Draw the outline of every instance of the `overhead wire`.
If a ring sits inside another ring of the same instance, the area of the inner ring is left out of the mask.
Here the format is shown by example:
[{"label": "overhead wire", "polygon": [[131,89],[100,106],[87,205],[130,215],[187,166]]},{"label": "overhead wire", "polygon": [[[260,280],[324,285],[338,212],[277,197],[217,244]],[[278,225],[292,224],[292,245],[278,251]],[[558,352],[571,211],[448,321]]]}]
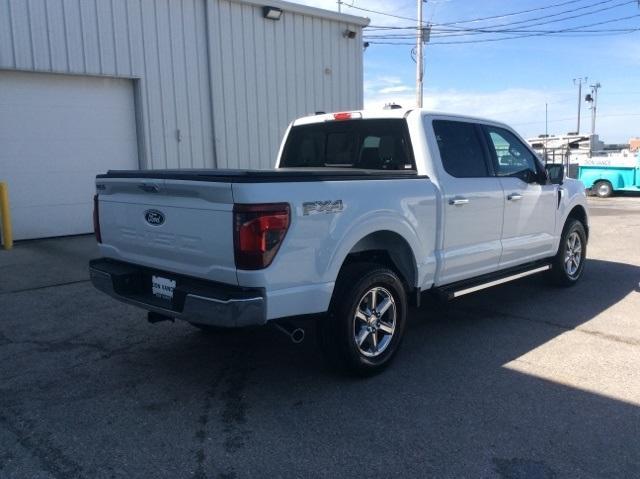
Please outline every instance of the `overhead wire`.
[{"label": "overhead wire", "polygon": [[[617,8],[636,2],[636,0],[628,0],[601,8],[558,18],[548,19],[572,13],[610,3],[615,0],[602,0],[540,17],[529,18],[517,21],[482,27],[461,27],[457,25],[513,16],[560,7],[564,5],[579,3],[585,0],[570,0],[540,7],[503,14],[444,23],[435,23],[429,22],[429,32],[432,38],[462,38],[470,36],[496,34],[505,34],[510,35],[498,38],[485,38],[469,40],[442,41],[430,42],[430,45],[444,45],[483,42],[491,42],[539,36],[554,36],[571,37],[620,35],[638,32],[640,28],[599,29],[589,30],[586,27],[621,21],[636,17],[636,15],[583,25],[558,29],[546,30],[538,29],[532,31],[531,27],[561,22],[590,15]],[[364,39],[370,43],[377,44],[383,44],[412,45],[412,43],[398,41],[416,39],[420,36],[418,25],[410,27],[400,26],[374,26],[366,30]],[[347,4],[345,5],[360,10],[396,18],[418,22],[412,18],[357,6]],[[395,33],[396,30],[415,30],[415,33]],[[521,28],[509,28],[520,24]]]},{"label": "overhead wire", "polygon": [[[523,33],[542,34],[546,36],[560,36],[564,37],[579,36],[599,36],[611,34],[623,34],[638,31],[640,27],[638,28],[601,29],[583,29],[565,32],[560,30],[515,30],[508,33]],[[365,38],[367,41],[386,40],[396,39],[401,40],[415,39],[419,36],[417,35],[404,35],[391,37],[371,35]],[[436,37],[440,39],[444,37]],[[522,35],[515,38],[520,38]]]},{"label": "overhead wire", "polygon": [[[539,20],[545,20],[552,17],[556,17],[567,13],[571,13],[590,8],[615,1],[616,0],[600,0],[596,2],[576,8],[550,14],[540,17],[535,17],[512,22],[491,25],[485,28],[505,27],[533,22]],[[450,27],[455,30],[467,30],[474,31],[481,30],[481,28],[465,27],[456,27],[455,25],[462,22],[450,22],[435,24],[439,27]],[[411,26],[377,26],[373,26],[367,27],[367,30],[373,31],[378,29],[393,30],[397,29],[400,30],[417,28],[415,25]],[[628,0],[613,8],[630,3],[636,3],[636,0]],[[597,13],[604,10],[596,10],[596,11],[584,13],[582,16]],[[566,17],[568,19],[574,17]]]},{"label": "overhead wire", "polygon": [[[455,30],[442,29],[440,25],[431,25],[432,36],[440,38],[495,33],[545,33],[545,31],[529,31],[525,28],[521,29],[501,28],[495,29],[495,27],[502,27],[510,25],[519,24],[524,22],[517,22],[510,24],[504,24],[481,28],[471,28]],[[564,17],[551,20],[529,23],[526,28],[560,22],[591,15],[623,6],[636,2],[636,0],[626,0],[626,1],[613,5],[592,11]],[[415,38],[418,34],[382,34],[380,33],[370,34],[366,31],[367,38]],[[601,4],[610,2],[614,0],[604,0],[588,6],[591,7]],[[562,14],[569,12],[564,11]]]},{"label": "overhead wire", "polygon": [[[617,22],[634,18],[640,17],[640,13],[628,16],[611,19],[609,20],[555,30],[548,30],[542,31],[495,38],[485,38],[469,40],[443,41],[429,42],[430,45],[460,44],[492,42],[499,41],[531,37],[563,34],[568,33],[580,33],[580,29],[583,28],[595,26]],[[413,43],[403,42],[385,42],[371,39],[370,43],[404,45],[413,45]],[[631,28],[627,29],[621,29],[625,31],[616,33],[631,33],[640,30],[640,28]],[[608,33],[607,29],[604,33]],[[603,33],[601,32],[593,32],[596,33]]]},{"label": "overhead wire", "polygon": [[[468,23],[498,18],[502,18],[543,10],[574,3],[577,3],[586,0],[570,0],[551,5],[515,12],[487,17],[461,20],[442,25],[448,25],[464,23]],[[352,5],[347,5],[350,7],[358,10],[401,19],[417,22],[416,18],[405,17],[385,12]]]},{"label": "overhead wire", "polygon": [[[526,10],[521,10],[516,12],[506,13],[498,15],[492,15],[487,17],[473,18],[439,24],[444,26],[457,25],[463,23],[473,23],[482,21],[508,17],[518,15],[522,15],[528,13],[545,10],[575,3],[583,2],[587,0],[568,0],[568,1],[547,5]],[[412,22],[418,22],[417,18],[408,17],[378,10],[343,3],[347,7],[366,12],[389,17],[397,18],[401,20],[408,20]],[[372,26],[371,28],[376,28],[376,26]],[[579,8],[587,8],[587,6]]]}]

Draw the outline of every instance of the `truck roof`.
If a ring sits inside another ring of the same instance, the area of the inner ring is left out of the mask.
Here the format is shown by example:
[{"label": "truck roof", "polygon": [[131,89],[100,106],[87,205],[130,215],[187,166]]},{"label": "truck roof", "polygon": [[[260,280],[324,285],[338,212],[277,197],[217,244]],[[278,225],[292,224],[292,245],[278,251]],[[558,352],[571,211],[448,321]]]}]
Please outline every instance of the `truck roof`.
[{"label": "truck roof", "polygon": [[345,111],[338,112],[320,113],[299,118],[293,121],[292,125],[294,126],[332,121],[339,119],[334,115],[344,115],[344,119],[349,119],[348,114],[354,119],[384,119],[403,118],[412,112],[420,112],[424,115],[435,116],[445,116],[449,118],[470,121],[478,121],[503,126],[507,126],[499,121],[486,118],[472,116],[426,109],[412,108],[399,108],[395,109],[369,109]]}]

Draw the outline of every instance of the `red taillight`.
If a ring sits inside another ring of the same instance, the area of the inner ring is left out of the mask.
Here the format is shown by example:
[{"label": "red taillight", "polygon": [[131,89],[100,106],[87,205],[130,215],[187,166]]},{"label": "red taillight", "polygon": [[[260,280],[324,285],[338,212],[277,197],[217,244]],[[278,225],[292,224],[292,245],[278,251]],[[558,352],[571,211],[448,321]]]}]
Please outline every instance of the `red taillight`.
[{"label": "red taillight", "polygon": [[265,268],[271,264],[284,238],[290,223],[290,209],[288,204],[284,203],[275,204],[234,204],[234,238],[235,264],[238,269],[253,270]]},{"label": "red taillight", "polygon": [[98,243],[102,243],[101,236],[99,218],[99,204],[98,195],[96,194],[93,199],[93,223],[95,236]]},{"label": "red taillight", "polygon": [[335,118],[333,119],[339,121],[344,120],[348,120],[352,118],[352,113],[350,112],[341,112],[339,113],[334,113],[333,117]]}]

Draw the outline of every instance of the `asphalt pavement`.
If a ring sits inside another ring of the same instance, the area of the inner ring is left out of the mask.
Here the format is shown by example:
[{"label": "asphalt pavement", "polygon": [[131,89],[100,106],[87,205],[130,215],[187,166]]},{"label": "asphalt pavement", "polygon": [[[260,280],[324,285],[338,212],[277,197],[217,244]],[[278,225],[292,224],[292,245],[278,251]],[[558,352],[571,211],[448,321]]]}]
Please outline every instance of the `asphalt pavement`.
[{"label": "asphalt pavement", "polygon": [[318,351],[312,325],[305,342],[296,346],[272,328],[208,336],[181,322],[147,324],[144,311],[122,304],[93,289],[87,278],[87,261],[98,254],[92,236],[18,242],[12,252],[0,251],[0,478],[120,478],[379,477],[563,478],[639,477],[640,462],[640,196],[591,200],[592,224],[585,275],[579,285],[570,289],[553,289],[537,276],[444,303],[426,297],[421,309],[412,311],[403,347],[394,364],[382,374],[365,380],[339,376],[326,367]]}]

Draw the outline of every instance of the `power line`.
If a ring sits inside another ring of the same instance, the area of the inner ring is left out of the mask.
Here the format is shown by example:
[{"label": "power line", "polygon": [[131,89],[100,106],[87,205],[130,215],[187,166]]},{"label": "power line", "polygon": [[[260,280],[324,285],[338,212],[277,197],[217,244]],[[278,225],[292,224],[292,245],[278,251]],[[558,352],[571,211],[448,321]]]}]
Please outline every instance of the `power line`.
[{"label": "power line", "polygon": [[[640,27],[636,28],[610,29],[592,29],[578,30],[574,29],[552,30],[522,31],[515,31],[512,33],[531,33],[529,34],[524,34],[507,37],[453,42],[449,41],[445,42],[434,42],[431,44],[447,44],[485,42],[489,42],[540,36],[561,38],[578,37],[590,37],[609,36],[624,35],[640,31]],[[376,44],[407,45],[413,45],[413,43],[404,42],[384,41],[387,40],[408,40],[417,38],[420,35],[413,35],[409,36],[388,37],[384,36],[373,36],[363,38],[368,42]],[[446,38],[446,36],[441,36],[433,35],[437,38]]]},{"label": "power line", "polygon": [[[520,35],[508,37],[488,39],[472,40],[461,41],[431,42],[430,45],[449,45],[462,44],[481,43],[502,41],[536,36],[541,37],[569,38],[614,36],[631,34],[640,31],[640,27],[633,29],[626,29],[622,31],[605,31],[598,33],[565,32],[561,31],[544,33],[539,33],[528,35]],[[415,45],[414,43],[373,40],[365,39],[368,43],[376,45],[407,46]]]},{"label": "power line", "polygon": [[381,15],[409,21],[413,22],[417,22],[418,20],[416,18],[406,17],[388,13],[386,12],[369,9],[363,7],[359,7],[354,5],[346,5],[345,3],[345,6],[362,11],[373,13]]},{"label": "power line", "polygon": [[[589,33],[587,34],[595,33],[615,33],[619,32],[624,33],[628,33],[638,31],[639,28],[622,28],[620,29],[585,29],[576,30],[575,33]],[[408,34],[404,35],[370,35],[366,36],[366,40],[375,39],[410,39],[417,38],[420,34]],[[530,33],[553,34],[561,34],[564,32],[557,30],[511,30],[503,33]],[[448,35],[438,36],[432,29],[432,36],[436,36],[440,38],[446,37]],[[562,35],[566,37],[571,35]],[[599,36],[597,35],[588,35],[591,36]],[[566,33],[572,33],[571,31]]]},{"label": "power line", "polygon": [[[584,2],[586,0],[570,0],[567,1],[521,11],[489,16],[487,17],[475,18],[464,20],[459,20],[452,22],[440,23],[439,26],[449,26],[458,25],[464,23],[472,23],[500,18],[507,18],[507,17],[549,9],[580,2]],[[402,20],[407,20],[411,22],[417,22],[418,20],[411,17],[407,17],[386,12],[357,6],[344,4],[345,6],[366,12],[373,13]],[[553,14],[540,17],[512,22],[512,24],[517,24],[548,17],[561,15],[564,13],[573,12],[605,3],[610,2],[614,0],[604,0],[595,3]],[[376,26],[373,25],[368,28],[394,28],[394,27]],[[416,28],[414,27],[395,27],[396,28]]]},{"label": "power line", "polygon": [[[577,3],[586,0],[569,0],[567,1],[542,7],[541,7],[498,15],[480,18],[469,19],[446,23],[441,25],[451,25],[463,23],[469,23],[487,20],[490,19],[502,18],[543,10],[549,9],[569,4]],[[363,11],[410,21],[413,22],[417,22],[416,18],[405,17],[381,11],[374,10],[352,5],[344,5],[352,8]]]},{"label": "power line", "polygon": [[[527,24],[526,27],[529,27],[561,22],[567,20],[578,18],[591,15],[637,2],[634,0],[627,0],[620,3],[595,10],[589,12],[585,12],[570,16],[537,22]],[[481,33],[489,33],[500,32],[500,30],[494,30],[494,31],[487,29],[484,32],[483,29],[469,29]],[[490,28],[498,27],[509,26],[525,23],[526,22],[514,22],[510,24],[495,25]],[[613,0],[604,0],[588,6],[588,8],[610,2]],[[571,11],[566,11],[561,13],[571,13]],[[545,18],[551,17],[556,15],[550,15]]]},{"label": "power line", "polygon": [[[575,27],[554,30],[550,30],[542,32],[495,38],[489,38],[470,40],[446,41],[430,42],[431,45],[460,44],[477,43],[491,42],[530,37],[569,33],[580,33],[581,28],[589,27],[612,23],[638,17],[640,16],[640,14],[636,14],[628,16],[612,19],[605,21],[582,25]],[[382,42],[374,40],[370,43],[380,44],[403,45],[413,45],[413,43],[401,42]],[[630,33],[640,30],[640,28],[630,28],[626,33]]]},{"label": "power line", "polygon": [[[481,34],[496,33],[516,33],[521,31],[525,33],[546,33],[546,31],[529,31],[525,29],[512,29],[508,28],[496,29],[493,28],[524,23],[522,22],[515,22],[511,24],[505,24],[482,28],[469,28],[457,30],[442,29],[440,25],[434,25],[432,29],[434,35],[440,38],[449,37],[456,37]],[[559,22],[595,14],[637,2],[634,0],[626,0],[624,2],[588,12],[586,12],[557,19],[531,23],[527,24],[525,28]],[[399,38],[408,37],[409,34],[389,34],[386,38]],[[610,2],[614,0],[604,0],[588,6],[591,7]],[[384,34],[378,33],[376,38],[384,38]],[[559,13],[562,14],[570,12],[568,11]],[[526,21],[530,22],[531,19]],[[368,37],[373,38],[373,36]]]},{"label": "power line", "polygon": [[540,11],[549,9],[570,4],[577,3],[585,0],[571,0],[563,2],[546,6],[515,12],[505,14],[465,20],[456,21],[442,24],[443,25],[451,25],[465,23],[471,23],[488,20],[502,18],[524,14],[529,13],[536,11]]}]

